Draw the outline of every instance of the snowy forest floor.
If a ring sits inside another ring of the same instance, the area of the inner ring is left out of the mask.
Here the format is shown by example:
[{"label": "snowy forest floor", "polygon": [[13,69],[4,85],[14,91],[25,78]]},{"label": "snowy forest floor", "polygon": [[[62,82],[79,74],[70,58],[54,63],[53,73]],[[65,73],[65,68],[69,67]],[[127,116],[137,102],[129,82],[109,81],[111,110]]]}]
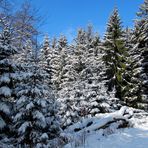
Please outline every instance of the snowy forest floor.
[{"label": "snowy forest floor", "polygon": [[65,132],[70,134],[68,135],[71,139],[71,141],[63,148],[147,148],[148,146],[148,113],[147,113],[143,111],[137,110],[130,108],[126,107],[122,107],[120,110],[113,113],[104,114],[100,115],[100,117],[89,119],[85,119],[82,121],[73,125],[66,130],[67,131]]},{"label": "snowy forest floor", "polygon": [[[86,141],[85,145],[80,146],[77,148],[146,148],[148,147],[148,127],[147,128],[147,129],[143,128],[142,128],[136,127],[138,128],[128,128],[118,132],[105,137],[100,137],[98,134],[98,132],[95,133],[90,135],[89,136],[86,140]],[[70,145],[68,146],[65,147],[67,148],[74,148]],[[148,126],[148,123],[147,125]]]}]

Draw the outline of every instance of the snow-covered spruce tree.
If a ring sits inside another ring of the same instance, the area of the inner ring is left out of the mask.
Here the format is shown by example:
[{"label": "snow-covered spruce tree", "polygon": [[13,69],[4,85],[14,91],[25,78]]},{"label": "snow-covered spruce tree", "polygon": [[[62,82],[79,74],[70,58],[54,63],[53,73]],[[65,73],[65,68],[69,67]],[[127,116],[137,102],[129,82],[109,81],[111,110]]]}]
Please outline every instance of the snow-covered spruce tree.
[{"label": "snow-covered spruce tree", "polygon": [[47,79],[48,86],[52,88],[51,77],[52,79],[52,67],[51,62],[53,55],[53,51],[50,45],[49,37],[46,35],[44,39],[43,46],[41,50],[42,59],[43,59],[42,65],[45,71],[47,72],[48,76],[47,75],[48,81]]},{"label": "snow-covered spruce tree", "polygon": [[53,50],[53,56],[51,60],[52,74],[52,82],[54,86],[54,87],[56,90],[57,91],[61,89],[60,86],[61,88],[60,84],[62,83],[61,80],[62,82],[62,77],[64,74],[65,69],[64,71],[64,69],[66,62],[67,51],[68,47],[68,43],[66,37],[62,35],[57,42],[57,45],[56,46],[54,45],[55,46]]},{"label": "snow-covered spruce tree", "polygon": [[134,32],[132,29],[127,28],[124,30],[126,45],[127,50],[128,48],[128,59],[129,59],[127,64],[126,65],[126,69],[125,73],[126,79],[128,83],[128,91],[126,91],[126,94],[124,96],[124,100],[127,105],[135,107],[136,103],[135,103],[133,98],[136,96],[133,96],[137,94],[134,94],[134,90],[133,92],[135,85],[135,83],[138,84],[138,79],[134,79],[134,75],[133,77],[134,71],[134,67],[133,52],[133,48],[135,45],[132,40],[133,40],[133,36]]},{"label": "snow-covered spruce tree", "polygon": [[82,83],[83,80],[82,75],[86,68],[85,62],[86,60],[85,56],[86,54],[86,46],[85,48],[86,42],[86,35],[85,30],[79,28],[77,36],[73,45],[71,45],[70,50],[72,50],[72,54],[69,56],[68,61],[70,63],[66,64],[69,65],[67,69],[67,75],[66,75],[68,79],[67,83],[66,81],[67,87],[63,87],[62,91],[64,95],[65,93],[64,101],[66,105],[64,105],[65,110],[66,108],[66,114],[64,115],[63,122],[65,119],[64,125],[69,125],[80,120],[81,118],[80,112],[82,111],[80,103],[81,104],[80,100],[82,100],[84,99],[83,92],[84,87],[84,83]]},{"label": "snow-covered spruce tree", "polygon": [[58,90],[61,90],[63,86],[63,84],[66,80],[67,78],[66,74],[68,69],[67,69],[68,67],[67,66],[69,61],[68,60],[68,42],[65,36],[61,36],[59,40],[58,41],[58,48],[60,52],[60,56],[59,71],[57,81],[58,86]]},{"label": "snow-covered spruce tree", "polygon": [[103,84],[105,83],[102,78],[103,78],[103,73],[104,65],[102,61],[102,52],[100,46],[101,43],[99,38],[98,35],[93,33],[92,26],[88,26],[87,30],[80,29],[75,40],[75,43],[73,44],[69,47],[71,52],[73,53],[68,53],[68,57],[66,61],[65,69],[65,73],[64,73],[61,85],[62,85],[61,90],[58,91],[62,104],[61,107],[61,113],[63,126],[66,126],[78,121],[83,117],[94,116],[102,112],[108,112],[112,109],[110,108],[115,108],[112,101],[111,100],[109,94],[106,93],[106,89]]},{"label": "snow-covered spruce tree", "polygon": [[118,12],[117,8],[115,8],[109,20],[107,27],[106,33],[104,37],[104,42],[103,44],[105,53],[103,59],[107,69],[106,70],[107,81],[108,91],[112,91],[115,86],[116,93],[115,97],[122,99],[123,101],[124,97],[124,96],[128,90],[128,82],[127,82],[125,74],[128,62],[128,56],[127,52],[126,43],[124,37],[123,28],[122,30],[121,21]]},{"label": "snow-covered spruce tree", "polygon": [[40,147],[38,148],[50,147],[50,140],[54,138],[59,134],[60,130],[58,118],[57,114],[58,108],[56,101],[54,97],[54,96],[49,88],[45,82],[44,84],[44,79],[46,79],[47,74],[40,65],[41,60],[40,58],[38,49],[34,48],[26,57],[27,57],[26,63],[24,63],[25,68],[28,71],[24,72],[20,72],[20,81],[17,85],[16,90],[17,98],[15,109],[16,114],[14,117],[14,128],[17,130],[16,141],[14,142],[16,147],[20,146],[21,147]]},{"label": "snow-covered spruce tree", "polygon": [[57,90],[56,77],[59,70],[59,66],[58,68],[59,62],[59,58],[60,60],[59,56],[59,52],[57,46],[58,42],[57,44],[57,38],[54,37],[51,41],[51,50],[53,51],[52,56],[52,60],[51,58],[50,65],[52,70],[51,71],[51,81],[53,88],[57,95]]},{"label": "snow-covered spruce tree", "polygon": [[[78,81],[79,79],[79,66],[82,66],[80,57],[79,60],[77,55],[76,57],[75,50],[75,46],[77,45],[71,45],[69,50],[64,47],[58,49],[62,49],[59,62],[61,61],[61,63],[63,66],[61,70],[63,70],[58,74],[60,74],[58,78],[60,78],[58,82],[60,82],[58,93],[59,98],[61,102],[61,106],[60,113],[62,117],[62,126],[65,127],[72,124],[72,123],[76,122],[80,119],[78,113],[80,108],[78,107],[77,103],[79,102],[79,97],[77,96],[78,92],[76,91],[81,91],[79,87],[81,87]],[[81,29],[78,34],[79,38],[81,38],[82,41],[84,39],[80,37],[83,32]],[[63,45],[64,41],[63,38],[59,43],[61,42]],[[60,44],[57,46],[60,47]],[[77,98],[78,100],[76,100]],[[60,67],[60,64],[59,65]]]},{"label": "snow-covered spruce tree", "polygon": [[[58,77],[59,87],[58,93],[59,99],[61,103],[60,116],[61,114],[62,120],[62,126],[65,127],[72,124],[72,123],[77,122],[79,118],[78,117],[78,111],[77,113],[78,108],[75,105],[76,102],[74,97],[75,95],[75,90],[74,86],[76,82],[77,76],[74,66],[76,66],[72,63],[74,63],[75,59],[73,52],[73,48],[74,46],[72,45],[69,47],[64,43],[65,41],[64,37],[62,40],[62,37],[59,41],[59,43],[58,47],[60,47],[61,45],[61,53],[60,57],[61,65],[60,63],[61,69],[61,70]],[[64,44],[67,46],[63,46]]]},{"label": "snow-covered spruce tree", "polygon": [[132,77],[132,81],[134,85],[132,89],[130,91],[131,95],[127,100],[128,104],[133,106],[135,107],[142,108],[147,110],[148,108],[148,0],[145,0],[143,5],[141,5],[140,10],[137,14],[138,18],[135,22],[134,32],[132,38],[132,44],[134,45],[132,51],[131,50],[132,64],[133,70]]},{"label": "snow-covered spruce tree", "polygon": [[[77,114],[75,111],[73,103],[74,104],[73,94],[71,93],[73,89],[73,84],[75,81],[75,75],[74,77],[75,72],[72,64],[73,60],[73,57],[71,51],[73,50],[68,48],[70,47],[68,46],[66,37],[62,36],[61,36],[58,41],[57,47],[56,47],[58,51],[59,51],[57,55],[55,53],[55,55],[52,62],[53,62],[52,66],[58,69],[54,69],[53,78],[56,90],[58,97],[59,102],[61,102],[60,114],[61,116],[62,122],[62,126],[63,128],[75,122],[79,120],[76,120],[77,116]],[[56,64],[58,65],[55,65]]]},{"label": "snow-covered spruce tree", "polygon": [[[101,62],[98,57],[99,57],[98,53],[96,53],[97,48],[100,48],[98,47],[100,40],[99,42],[99,37],[98,39],[96,35],[94,38],[93,28],[89,25],[87,29],[88,30],[79,30],[77,37],[75,40],[76,42],[74,47],[74,51],[75,61],[73,62],[75,71],[76,71],[76,81],[74,84],[74,86],[76,105],[79,110],[78,111],[79,116],[82,117],[90,115],[92,115],[92,116],[100,112],[99,107],[98,103],[94,100],[96,100],[98,99],[97,92],[98,92],[100,88],[100,84],[98,83],[100,76],[99,78],[100,66]],[[95,106],[94,103],[94,101],[97,105]],[[97,106],[98,106],[97,109],[96,107]]]},{"label": "snow-covered spruce tree", "polygon": [[18,52],[17,56],[16,54],[14,58],[17,63],[19,63],[18,66],[19,66],[18,69],[22,70],[22,68],[26,68],[22,66],[24,66],[24,62],[25,64],[27,60],[27,57],[31,51],[32,49],[32,41],[31,40],[27,40],[26,43],[22,49],[18,51]]},{"label": "snow-covered spruce tree", "polygon": [[[12,122],[12,118],[11,117],[13,112],[12,105],[12,101],[14,98],[14,92],[13,94],[14,85],[13,80],[14,82],[14,77],[16,65],[15,66],[13,59],[12,61],[12,56],[17,53],[17,49],[12,45],[11,38],[10,28],[6,25],[5,24],[4,28],[0,34],[0,140],[6,137],[4,136],[6,135],[10,136],[11,135],[11,131],[10,126]],[[3,21],[2,19],[1,21]]]},{"label": "snow-covered spruce tree", "polygon": [[[102,60],[103,53],[102,50],[101,46],[101,42],[98,35],[93,33],[93,28],[90,24],[85,31],[85,42],[83,46],[82,44],[83,49],[85,49],[82,56],[83,56],[83,62],[85,63],[85,67],[84,68],[80,74],[80,86],[83,86],[80,91],[81,97],[78,97],[80,104],[79,102],[80,113],[79,113],[81,117],[88,116],[95,116],[100,113],[107,112],[111,111],[111,108],[115,108],[112,103],[113,99],[108,93],[107,95],[107,90],[104,86],[105,80],[104,82],[103,76],[105,68],[105,66]],[[111,100],[112,98],[112,102]]]}]

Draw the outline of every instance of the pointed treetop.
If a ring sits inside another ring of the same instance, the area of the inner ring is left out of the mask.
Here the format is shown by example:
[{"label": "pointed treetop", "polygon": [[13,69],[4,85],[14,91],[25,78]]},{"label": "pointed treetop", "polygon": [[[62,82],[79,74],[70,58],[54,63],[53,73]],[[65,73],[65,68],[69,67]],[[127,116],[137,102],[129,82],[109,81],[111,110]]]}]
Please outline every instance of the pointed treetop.
[{"label": "pointed treetop", "polygon": [[50,43],[48,34],[47,33],[44,37],[43,47],[46,48],[50,46]]},{"label": "pointed treetop", "polygon": [[114,22],[115,24],[118,20],[119,23],[120,19],[119,12],[118,13],[118,8],[116,6],[113,10],[113,11],[110,17],[109,22]]},{"label": "pointed treetop", "polygon": [[61,47],[63,47],[67,46],[68,42],[66,36],[62,35],[60,35],[60,37],[58,41],[58,45]]},{"label": "pointed treetop", "polygon": [[88,41],[92,41],[91,40],[93,36],[93,25],[92,24],[88,24],[86,32],[86,36]]},{"label": "pointed treetop", "polygon": [[54,36],[51,42],[51,45],[53,49],[56,48],[57,44],[57,38],[55,37]]},{"label": "pointed treetop", "polygon": [[76,43],[79,44],[85,44],[86,42],[86,33],[84,29],[80,28],[79,30],[78,28],[77,36],[75,40]]},{"label": "pointed treetop", "polygon": [[44,41],[49,41],[49,35],[47,34],[45,34],[44,39]]},{"label": "pointed treetop", "polygon": [[115,7],[109,19],[109,21],[107,25],[107,30],[105,35],[105,39],[108,38],[113,38],[111,39],[115,38],[113,39],[117,38],[122,37],[123,32],[122,29],[122,25],[120,24],[122,24],[118,11],[117,7]]}]

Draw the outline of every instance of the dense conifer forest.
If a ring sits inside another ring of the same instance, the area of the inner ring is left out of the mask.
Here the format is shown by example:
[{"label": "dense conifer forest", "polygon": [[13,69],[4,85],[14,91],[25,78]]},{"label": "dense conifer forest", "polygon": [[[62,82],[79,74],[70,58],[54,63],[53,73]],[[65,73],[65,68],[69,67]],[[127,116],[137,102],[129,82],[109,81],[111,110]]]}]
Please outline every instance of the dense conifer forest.
[{"label": "dense conifer forest", "polygon": [[[41,45],[37,40],[37,37],[40,33],[35,24],[40,22],[40,18],[33,12],[33,8],[29,2],[25,1],[19,9],[12,12],[11,3],[6,0],[0,0],[0,148],[60,148],[71,142],[75,141],[69,133],[83,133],[82,141],[84,145],[86,139],[85,134],[93,130],[105,129],[111,125],[117,123],[119,129],[131,126],[129,119],[132,117],[136,118],[136,113],[140,113],[145,119],[148,115],[148,25],[148,0],[144,0],[143,4],[140,5],[137,14],[137,18],[134,22],[134,28],[123,27],[122,21],[117,7],[115,7],[107,21],[106,31],[102,39],[94,28],[93,30],[93,25],[88,24],[86,28],[79,28],[73,41],[69,43],[67,38],[63,35],[57,38],[51,38],[46,33]],[[106,114],[111,115],[116,112],[120,112],[120,117],[116,115],[107,122],[103,122],[102,126],[99,125],[99,119]],[[79,146],[79,144],[71,145],[71,148]],[[83,124],[78,126],[78,122]],[[111,132],[105,134],[111,134]]]}]

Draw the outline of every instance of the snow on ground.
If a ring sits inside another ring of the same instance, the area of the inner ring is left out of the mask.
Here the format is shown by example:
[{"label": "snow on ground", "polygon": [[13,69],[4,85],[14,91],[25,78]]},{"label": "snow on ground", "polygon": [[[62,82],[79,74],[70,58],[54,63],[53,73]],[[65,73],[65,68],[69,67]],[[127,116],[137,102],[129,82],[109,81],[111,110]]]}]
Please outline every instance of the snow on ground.
[{"label": "snow on ground", "polygon": [[[108,135],[109,136],[99,137],[97,132],[89,136],[86,140],[85,145],[80,146],[76,148],[147,148],[148,146],[148,129],[146,130],[138,128],[128,128],[130,129],[125,129],[114,134]],[[71,147],[65,147],[68,148],[74,148],[70,146],[72,145],[68,145]]]},{"label": "snow on ground", "polygon": [[[115,116],[120,114],[120,117],[123,113],[124,115],[123,117],[127,116],[127,111],[125,115],[124,111],[128,110],[128,113],[129,111],[131,116],[131,112],[135,112],[131,109],[125,108],[121,108],[121,110],[107,115],[101,115],[102,117],[97,119],[100,121],[96,122],[96,118],[94,123],[88,127],[83,128],[82,130],[72,135],[72,141],[63,148],[148,148],[148,114],[142,111],[133,113],[133,117],[128,119],[130,123],[133,127],[117,129],[117,124],[116,122],[112,123],[109,127],[105,128],[106,129],[93,130],[88,133],[85,132],[88,128],[95,129],[90,127],[93,127],[98,123],[98,124],[105,120],[104,124],[106,124],[107,119],[112,120]],[[76,127],[82,127],[83,126],[79,126],[78,123],[69,128],[68,130],[71,131]],[[86,122],[86,118],[84,121]],[[90,118],[89,121],[91,120]]]}]

